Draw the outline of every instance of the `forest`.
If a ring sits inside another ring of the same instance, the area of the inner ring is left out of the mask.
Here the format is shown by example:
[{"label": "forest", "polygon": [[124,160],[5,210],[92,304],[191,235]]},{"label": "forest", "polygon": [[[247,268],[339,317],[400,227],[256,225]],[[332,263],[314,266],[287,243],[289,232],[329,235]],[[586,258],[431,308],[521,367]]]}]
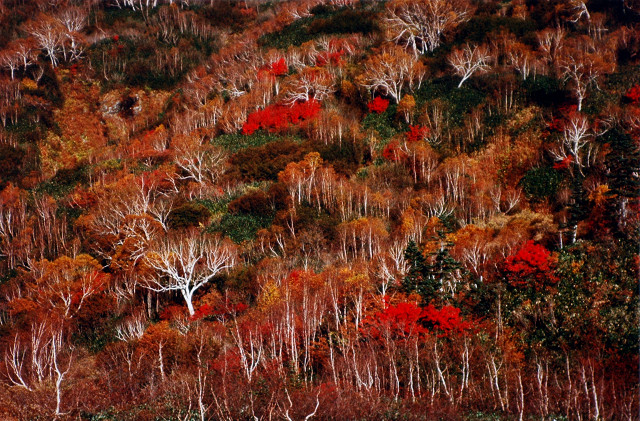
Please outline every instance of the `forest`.
[{"label": "forest", "polygon": [[640,58],[640,0],[0,0],[0,420],[468,420],[639,420]]}]

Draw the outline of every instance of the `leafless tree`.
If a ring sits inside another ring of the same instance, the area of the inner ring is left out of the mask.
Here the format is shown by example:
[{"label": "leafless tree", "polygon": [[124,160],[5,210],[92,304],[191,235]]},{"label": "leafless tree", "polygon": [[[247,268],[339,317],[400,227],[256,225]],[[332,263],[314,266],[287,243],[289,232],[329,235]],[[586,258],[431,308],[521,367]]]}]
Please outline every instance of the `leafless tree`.
[{"label": "leafless tree", "polygon": [[372,92],[379,91],[385,95],[391,96],[397,104],[400,100],[405,87],[410,89],[419,88],[426,72],[424,66],[410,55],[403,51],[400,47],[391,46],[383,48],[382,52],[371,57],[364,65],[364,71],[360,78],[360,84]]},{"label": "leafless tree", "polygon": [[461,87],[463,83],[475,73],[484,73],[490,69],[491,56],[487,47],[483,45],[473,46],[467,44],[461,49],[456,49],[450,54],[448,59],[449,63],[454,69],[455,73],[462,78],[458,86]]},{"label": "leafless tree", "polygon": [[577,113],[573,113],[568,119],[564,126],[560,144],[549,151],[558,162],[567,159],[572,159],[582,174],[582,168],[589,166],[591,161],[594,156],[595,147],[593,143],[593,134],[590,129],[588,120],[583,114]]},{"label": "leafless tree", "polygon": [[387,6],[385,21],[388,27],[388,31],[392,40],[397,43],[404,43],[408,49],[411,49],[416,57],[420,54],[430,52],[439,47],[444,35],[461,23],[467,20],[470,15],[470,2],[458,0],[393,0]]},{"label": "leafless tree", "polygon": [[66,29],[62,23],[58,20],[46,15],[40,15],[26,25],[26,31],[33,36],[40,48],[45,50],[50,60],[53,67],[56,67],[58,63],[57,53],[62,46],[66,36]]},{"label": "leafless tree", "polygon": [[195,230],[170,236],[160,241],[147,253],[145,261],[156,273],[147,278],[147,288],[157,292],[179,291],[184,298],[190,314],[194,315],[193,299],[194,293],[213,279],[218,274],[233,267],[236,263],[236,256],[235,249],[229,241],[222,240],[218,237],[202,235]]}]

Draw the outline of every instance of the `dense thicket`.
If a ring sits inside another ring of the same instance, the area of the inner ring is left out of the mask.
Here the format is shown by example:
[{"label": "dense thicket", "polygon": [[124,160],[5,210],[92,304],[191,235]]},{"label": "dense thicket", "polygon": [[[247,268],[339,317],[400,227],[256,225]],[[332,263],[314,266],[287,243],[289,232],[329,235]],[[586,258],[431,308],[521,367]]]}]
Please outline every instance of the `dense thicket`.
[{"label": "dense thicket", "polygon": [[640,9],[635,1],[353,0],[234,1],[0,1],[0,419],[166,420],[307,419],[638,419],[640,111]]}]

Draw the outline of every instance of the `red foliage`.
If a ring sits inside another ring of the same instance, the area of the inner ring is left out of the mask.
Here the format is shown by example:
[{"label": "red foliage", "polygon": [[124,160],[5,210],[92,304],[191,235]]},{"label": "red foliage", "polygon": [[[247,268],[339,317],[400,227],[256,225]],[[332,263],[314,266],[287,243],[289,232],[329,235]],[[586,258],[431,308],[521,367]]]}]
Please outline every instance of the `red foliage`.
[{"label": "red foliage", "polygon": [[271,73],[275,76],[280,76],[286,74],[288,71],[288,67],[286,63],[284,58],[282,58],[270,64],[270,69]]},{"label": "red foliage", "polygon": [[577,111],[577,105],[567,105],[559,108],[560,115],[556,117],[553,117],[547,128],[548,132],[552,133],[556,133],[561,132],[564,130],[567,119],[568,121]]},{"label": "red foliage", "polygon": [[390,161],[400,161],[406,158],[408,154],[401,149],[398,141],[391,141],[383,150],[382,154],[384,158]]},{"label": "red foliage", "polygon": [[431,303],[424,308],[423,322],[426,322],[432,326],[435,330],[439,331],[438,336],[446,337],[453,333],[461,333],[469,330],[472,328],[472,324],[468,321],[464,321],[460,315],[460,309],[452,306],[447,305],[439,309],[435,308]]},{"label": "red foliage", "polygon": [[406,134],[407,141],[410,142],[421,141],[425,139],[429,131],[429,128],[419,125],[410,125],[410,130]]},{"label": "red foliage", "polygon": [[191,317],[191,320],[199,320],[205,317],[212,315],[214,311],[214,307],[208,304],[205,304],[196,309]]},{"label": "red foliage", "polygon": [[443,337],[449,336],[453,333],[461,333],[472,328],[471,323],[463,320],[460,314],[460,309],[452,306],[444,306],[440,310],[431,304],[422,309],[413,303],[401,302],[395,306],[391,306],[364,319],[362,331],[365,335],[377,340],[383,339],[404,340],[411,338],[423,338],[432,331],[436,331],[438,336]]},{"label": "red foliage", "polygon": [[402,302],[394,306],[390,306],[383,310],[365,318],[362,322],[363,326],[362,330],[365,335],[377,340],[388,338],[396,340],[398,339],[402,340],[417,336],[419,337],[430,333],[419,321],[426,316],[426,311],[412,303]]},{"label": "red foliage", "polygon": [[119,40],[119,35],[114,35],[112,39],[113,39],[114,42],[118,42]]},{"label": "red foliage", "polygon": [[341,49],[334,52],[322,52],[316,56],[316,66],[322,67],[330,63],[331,65],[335,66],[339,66],[342,61],[342,57],[346,52]]},{"label": "red foliage", "polygon": [[194,321],[202,319],[209,316],[220,316],[224,317],[228,316],[235,315],[244,311],[248,308],[248,305],[244,303],[238,303],[234,304],[232,303],[226,302],[219,305],[215,305],[205,304],[196,309],[194,313],[190,318],[190,320]]},{"label": "red foliage", "polygon": [[266,65],[261,67],[258,71],[258,78],[268,78],[275,79],[275,77],[285,75],[288,73],[288,67],[284,58],[281,58],[278,60],[270,63]]},{"label": "red foliage", "polygon": [[536,244],[531,240],[527,242],[524,246],[513,255],[507,257],[504,263],[504,271],[510,285],[517,288],[533,288],[537,291],[542,289],[546,285],[553,285],[559,281],[553,272],[554,261],[550,252],[544,246]]},{"label": "red foliage", "polygon": [[227,352],[222,353],[217,357],[211,361],[211,369],[220,375],[228,375],[228,373],[237,373],[241,372],[242,368],[242,360],[239,352],[236,348]]},{"label": "red foliage", "polygon": [[574,160],[574,158],[571,154],[561,161],[554,164],[553,167],[554,169],[559,170],[567,169]]},{"label": "red foliage", "polygon": [[636,85],[629,89],[629,91],[625,94],[625,98],[633,104],[636,105],[640,105],[640,85]]},{"label": "red foliage", "polygon": [[245,17],[255,17],[256,13],[256,10],[253,8],[240,7],[239,10],[240,14]]},{"label": "red foliage", "polygon": [[374,112],[378,114],[385,112],[389,105],[389,100],[384,99],[380,97],[377,97],[367,104],[367,106],[370,112]]},{"label": "red foliage", "polygon": [[313,99],[305,102],[297,102],[290,106],[278,104],[272,105],[262,110],[255,111],[248,116],[247,121],[243,126],[242,133],[249,136],[259,129],[263,129],[273,133],[281,131],[287,128],[291,125],[295,125],[299,124],[303,121],[315,118],[321,109],[321,104],[317,101]]},{"label": "red foliage", "polygon": [[182,306],[176,305],[171,305],[166,307],[165,307],[159,315],[161,320],[170,320],[174,319],[179,316],[186,314],[186,308]]}]

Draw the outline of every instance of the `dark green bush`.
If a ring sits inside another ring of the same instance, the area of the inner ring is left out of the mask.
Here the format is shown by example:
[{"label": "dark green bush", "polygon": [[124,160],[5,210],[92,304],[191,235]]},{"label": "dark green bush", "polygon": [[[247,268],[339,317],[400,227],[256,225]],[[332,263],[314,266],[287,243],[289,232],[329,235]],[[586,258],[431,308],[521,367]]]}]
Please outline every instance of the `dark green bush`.
[{"label": "dark green bush", "polygon": [[525,193],[530,199],[538,199],[538,200],[550,197],[556,194],[558,188],[562,180],[562,176],[560,172],[550,167],[531,168],[523,177],[520,182]]},{"label": "dark green bush", "polygon": [[36,193],[42,193],[47,194],[57,199],[63,197],[71,191],[78,185],[88,183],[89,179],[88,174],[88,167],[84,166],[73,168],[59,170],[53,178],[38,185],[35,190]]},{"label": "dark green bush", "polygon": [[237,243],[254,239],[257,231],[270,226],[273,219],[272,215],[238,214],[225,214],[218,223],[211,226],[209,230],[214,232],[218,232],[230,238]]},{"label": "dark green bush", "polygon": [[194,11],[199,15],[206,19],[211,26],[218,27],[231,27],[234,31],[238,31],[251,20],[250,16],[242,14],[239,8],[236,1],[214,1],[205,7],[194,7]]},{"label": "dark green bush", "polygon": [[592,243],[584,241],[562,249],[559,254],[556,273],[560,280],[557,286],[556,305],[559,330],[558,334],[569,349],[579,349],[584,346],[585,338],[606,344],[607,348],[632,355],[638,355],[638,280],[637,249],[637,242],[615,241],[604,243]]},{"label": "dark green bush", "polygon": [[177,41],[177,47],[181,53],[181,63],[180,67],[172,65],[171,55],[171,51],[175,46],[167,44],[157,39],[145,37],[135,39],[122,36],[116,41],[112,39],[106,39],[88,48],[87,55],[92,67],[100,74],[106,74],[105,89],[120,79],[125,86],[147,87],[154,89],[171,89],[181,80],[184,75],[200,63],[213,52],[214,42],[203,42],[191,35],[184,35]]},{"label": "dark green bush", "polygon": [[319,18],[314,20],[310,25],[308,31],[311,35],[322,34],[338,34],[359,33],[368,34],[377,29],[370,13],[351,9],[347,9],[327,18]]},{"label": "dark green bush", "polygon": [[114,334],[117,317],[113,314],[112,310],[115,306],[114,299],[107,294],[94,294],[83,303],[81,310],[74,318],[76,326],[72,339],[74,343],[85,347],[92,353],[98,353],[108,344],[112,342],[116,339]]},{"label": "dark green bush", "polygon": [[15,183],[22,172],[23,162],[25,155],[23,150],[9,145],[0,145],[0,190],[5,187],[6,183],[11,182]]},{"label": "dark green bush", "polygon": [[173,209],[170,214],[168,219],[169,225],[173,228],[185,228],[197,226],[201,224],[205,224],[211,215],[209,209],[202,204],[198,203],[187,203]]},{"label": "dark green bush", "polygon": [[363,127],[367,130],[375,130],[383,141],[388,141],[396,134],[403,130],[399,123],[395,120],[397,105],[393,104],[388,107],[386,111],[380,114],[373,112],[366,115],[362,122]]},{"label": "dark green bush", "polygon": [[38,83],[38,88],[44,98],[48,101],[55,107],[61,107],[64,102],[64,96],[61,90],[57,75],[48,61],[41,62],[44,72]]},{"label": "dark green bush", "polygon": [[498,16],[486,16],[474,16],[461,28],[456,38],[456,42],[472,42],[479,43],[489,41],[492,34],[505,30],[510,32],[520,38],[536,30],[536,25],[533,20]]},{"label": "dark green bush", "polygon": [[291,45],[298,46],[305,42],[309,41],[322,34],[341,34],[358,33],[369,34],[377,30],[377,26],[374,19],[374,14],[368,10],[360,9],[356,10],[344,8],[343,9],[333,10],[327,6],[319,6],[311,10],[318,12],[313,16],[299,19],[288,25],[280,31],[275,32],[263,35],[258,41],[260,45],[267,47],[285,49]]},{"label": "dark green bush", "polygon": [[258,147],[282,139],[281,137],[262,130],[259,130],[250,135],[244,135],[239,133],[229,134],[224,134],[213,139],[212,143],[218,146],[220,146],[232,152],[236,152],[249,147]]},{"label": "dark green bush", "polygon": [[336,143],[326,145],[322,144],[316,145],[314,149],[319,152],[323,160],[331,164],[336,172],[347,175],[351,175],[358,169],[365,159],[366,150],[361,142],[357,142],[345,141],[340,144]]},{"label": "dark green bush", "polygon": [[455,126],[459,126],[463,124],[465,115],[477,106],[483,103],[486,98],[486,94],[474,87],[470,81],[458,89],[457,85],[459,80],[449,77],[444,77],[425,82],[415,94],[417,104],[421,105],[428,101],[438,99],[443,100],[448,106],[448,113],[449,121]]}]

